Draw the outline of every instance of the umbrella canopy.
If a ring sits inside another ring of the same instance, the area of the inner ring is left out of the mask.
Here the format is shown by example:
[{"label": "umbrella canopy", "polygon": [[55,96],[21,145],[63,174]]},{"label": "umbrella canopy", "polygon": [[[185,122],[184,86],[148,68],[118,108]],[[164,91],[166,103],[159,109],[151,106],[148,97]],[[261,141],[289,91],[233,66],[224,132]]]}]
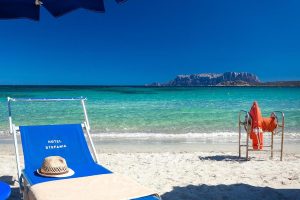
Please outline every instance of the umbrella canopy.
[{"label": "umbrella canopy", "polygon": [[[8,19],[23,18],[27,18],[35,20],[39,20],[40,10],[41,6],[45,7],[53,16],[58,17],[63,15],[69,12],[77,9],[82,8],[94,11],[103,12],[105,11],[104,4],[103,0],[0,0],[0,19]],[[125,1],[126,0],[114,0],[118,3]]]}]

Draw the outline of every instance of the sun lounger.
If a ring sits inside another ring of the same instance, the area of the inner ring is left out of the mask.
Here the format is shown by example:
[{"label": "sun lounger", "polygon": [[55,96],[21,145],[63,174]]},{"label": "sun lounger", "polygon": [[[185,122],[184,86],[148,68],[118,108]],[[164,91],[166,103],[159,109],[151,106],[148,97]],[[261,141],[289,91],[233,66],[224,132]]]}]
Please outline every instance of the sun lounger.
[{"label": "sun lounger", "polygon": [[[14,136],[19,181],[21,191],[22,189],[24,199],[33,200],[63,200],[70,199],[74,200],[78,199],[117,200],[125,199],[144,200],[157,200],[161,198],[150,190],[138,184],[134,181],[126,177],[114,173],[99,164],[93,143],[89,131],[89,124],[83,98],[77,99],[16,99],[8,98],[9,117],[10,129]],[[32,126],[21,126],[17,127],[12,123],[11,110],[11,101],[30,101],[53,101],[76,100],[80,100],[82,104],[85,117],[85,122],[81,124],[46,125]],[[61,156],[67,161],[67,165],[75,172],[72,176],[59,178],[41,176],[37,172],[43,162],[44,158],[50,156]],[[20,162],[16,133],[20,131],[25,167],[22,171],[20,168]],[[87,144],[86,137],[89,142]],[[90,153],[90,148],[93,154]]]}]

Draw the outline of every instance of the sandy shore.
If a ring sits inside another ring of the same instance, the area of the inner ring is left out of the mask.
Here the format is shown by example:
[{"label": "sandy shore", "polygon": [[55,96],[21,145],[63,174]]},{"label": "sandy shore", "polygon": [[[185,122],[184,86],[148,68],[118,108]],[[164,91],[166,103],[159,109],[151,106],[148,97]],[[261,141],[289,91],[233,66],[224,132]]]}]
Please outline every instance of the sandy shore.
[{"label": "sandy shore", "polygon": [[[185,199],[189,200],[212,199],[296,199],[300,199],[300,154],[296,153],[291,153],[285,154],[284,161],[270,160],[267,155],[253,157],[251,161],[246,162],[238,159],[236,153],[224,152],[185,152],[145,153],[134,153],[104,153],[98,154],[102,164],[113,171],[124,174],[138,181],[139,183],[157,190],[164,200],[176,200]],[[0,179],[11,184],[13,188],[12,200],[20,199],[18,193],[18,184],[14,181],[16,177],[16,169],[14,156],[1,153],[0,158],[1,162],[0,173]]]}]

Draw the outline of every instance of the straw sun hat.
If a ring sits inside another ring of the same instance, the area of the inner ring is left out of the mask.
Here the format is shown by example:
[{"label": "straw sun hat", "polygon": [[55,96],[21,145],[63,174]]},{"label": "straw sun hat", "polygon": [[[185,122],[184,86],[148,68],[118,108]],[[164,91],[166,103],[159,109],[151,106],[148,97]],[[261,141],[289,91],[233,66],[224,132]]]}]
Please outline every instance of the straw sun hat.
[{"label": "straw sun hat", "polygon": [[41,167],[41,168],[37,170],[37,173],[42,176],[51,177],[65,177],[72,176],[74,173],[74,171],[68,167],[66,162],[65,159],[59,156],[51,156],[45,158]]}]

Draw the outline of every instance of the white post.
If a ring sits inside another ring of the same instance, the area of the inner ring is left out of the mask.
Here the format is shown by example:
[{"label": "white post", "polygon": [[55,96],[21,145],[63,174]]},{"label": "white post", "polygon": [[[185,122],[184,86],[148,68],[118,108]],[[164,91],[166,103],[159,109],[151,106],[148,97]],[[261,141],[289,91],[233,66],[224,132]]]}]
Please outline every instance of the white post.
[{"label": "white post", "polygon": [[11,99],[10,97],[7,97],[8,108],[9,122],[9,133],[12,134],[13,134],[12,120],[11,111],[11,107],[10,103]]},{"label": "white post", "polygon": [[[90,132],[88,128],[86,128],[88,138],[90,145],[91,143],[92,151],[93,155],[96,163],[99,163],[99,161],[96,151],[95,147],[91,138]],[[87,126],[87,124],[85,121],[85,126]]]},{"label": "white post", "polygon": [[84,103],[85,99],[82,99],[81,102],[83,108],[84,114],[86,125],[88,127],[86,127],[89,131],[90,129],[90,125],[88,117],[87,112],[85,105],[85,101]]},{"label": "white post", "polygon": [[16,159],[18,174],[18,178],[20,182],[19,183],[21,186],[21,172],[20,163],[19,154],[18,145],[16,132],[16,128],[13,124],[13,131],[14,143],[15,149]]},{"label": "white post", "polygon": [[15,149],[16,160],[18,175],[18,179],[20,187],[19,188],[21,193],[22,188],[21,171],[20,162],[18,146],[16,131],[15,125],[14,127],[12,120],[11,107],[11,100],[13,100],[13,99],[9,97],[7,98],[8,106],[9,123],[9,128],[10,134],[13,134],[14,141],[14,145]]},{"label": "white post", "polygon": [[85,120],[84,124],[86,128],[87,134],[88,139],[90,144],[91,144],[92,150],[93,155],[96,163],[98,163],[99,162],[95,147],[90,134],[90,126],[88,117],[87,112],[85,105],[85,99],[82,99],[81,102],[83,108]]}]

